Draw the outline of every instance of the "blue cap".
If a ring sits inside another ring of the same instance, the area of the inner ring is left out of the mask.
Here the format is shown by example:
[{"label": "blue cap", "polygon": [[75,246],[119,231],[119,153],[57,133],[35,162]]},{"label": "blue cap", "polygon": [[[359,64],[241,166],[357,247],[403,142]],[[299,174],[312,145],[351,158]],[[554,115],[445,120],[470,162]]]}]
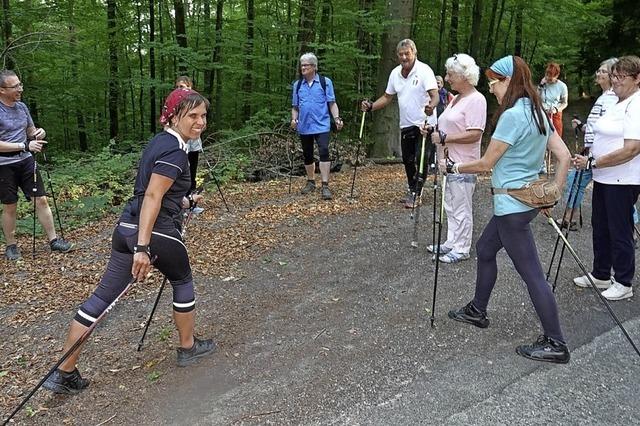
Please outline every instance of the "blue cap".
[{"label": "blue cap", "polygon": [[514,56],[510,55],[497,60],[494,64],[490,66],[490,69],[499,74],[505,77],[512,77],[514,72],[513,57]]}]

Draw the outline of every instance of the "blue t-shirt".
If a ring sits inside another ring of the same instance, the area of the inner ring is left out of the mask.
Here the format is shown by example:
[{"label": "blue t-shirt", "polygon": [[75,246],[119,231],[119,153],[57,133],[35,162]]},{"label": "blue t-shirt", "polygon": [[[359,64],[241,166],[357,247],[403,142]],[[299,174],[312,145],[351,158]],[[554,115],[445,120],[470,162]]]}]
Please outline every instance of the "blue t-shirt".
[{"label": "blue t-shirt", "polygon": [[[549,139],[552,133],[552,128],[543,113],[543,120],[547,135],[540,134],[532,115],[530,98],[519,98],[513,106],[506,110],[499,118],[492,138],[511,145],[494,166],[491,180],[493,188],[521,188],[527,183],[538,179],[538,175]],[[494,214],[500,216],[532,210],[532,208],[524,204],[507,194],[497,194],[493,196]]]},{"label": "blue t-shirt", "polygon": [[304,135],[325,133],[330,131],[330,114],[327,103],[330,102],[335,102],[335,97],[333,85],[330,78],[325,77],[326,83],[326,95],[320,83],[319,75],[316,73],[310,85],[303,79],[298,92],[297,88],[299,80],[293,81],[292,106],[297,107],[299,112],[297,130],[300,135]]},{"label": "blue t-shirt", "polygon": [[[34,124],[27,107],[23,102],[17,102],[12,106],[8,106],[0,101],[0,140],[4,142],[17,143],[27,143],[27,129],[34,126]],[[30,153],[20,152],[9,152],[0,157],[0,165],[4,165],[14,163],[22,160],[30,156]]]},{"label": "blue t-shirt", "polygon": [[182,200],[189,190],[191,185],[189,165],[186,150],[186,144],[171,133],[164,131],[155,136],[146,147],[141,158],[134,188],[134,195],[124,208],[120,221],[134,224],[138,224],[139,218],[139,213],[145,193],[152,175],[154,173],[173,179],[173,183],[163,197],[159,213],[153,229],[174,229],[180,226],[181,220]]}]

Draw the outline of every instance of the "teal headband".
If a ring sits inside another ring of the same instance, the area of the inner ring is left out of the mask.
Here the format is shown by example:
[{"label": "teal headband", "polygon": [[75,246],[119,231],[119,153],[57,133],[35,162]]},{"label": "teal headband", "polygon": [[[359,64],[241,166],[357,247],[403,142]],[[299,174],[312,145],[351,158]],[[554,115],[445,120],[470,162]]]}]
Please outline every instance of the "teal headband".
[{"label": "teal headband", "polygon": [[505,77],[512,77],[514,72],[513,56],[509,55],[498,60],[490,67],[491,70]]}]

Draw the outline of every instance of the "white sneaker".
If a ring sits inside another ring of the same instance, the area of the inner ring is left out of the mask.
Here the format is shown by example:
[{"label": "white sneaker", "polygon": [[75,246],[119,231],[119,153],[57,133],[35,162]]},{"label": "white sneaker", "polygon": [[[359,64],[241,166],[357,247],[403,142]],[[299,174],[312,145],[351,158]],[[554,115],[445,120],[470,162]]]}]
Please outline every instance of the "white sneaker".
[{"label": "white sneaker", "polygon": [[204,212],[204,208],[196,206],[195,208],[194,206],[192,210],[193,214],[198,215]]},{"label": "white sneaker", "polygon": [[[450,252],[453,249],[446,246],[442,245],[440,247],[440,255],[446,254]],[[437,244],[433,245],[428,245],[427,247],[427,251],[431,253],[436,253],[438,246]]]},{"label": "white sneaker", "polygon": [[[589,275],[595,284],[598,289],[608,289],[611,285],[611,279],[605,280],[601,280],[594,277],[589,272]],[[591,286],[590,282],[586,275],[584,275],[573,279],[574,284],[579,287],[586,288],[592,287]]]},{"label": "white sneaker", "polygon": [[633,296],[633,291],[632,287],[628,287],[621,284],[614,280],[613,279],[613,283],[610,288],[601,293],[603,297],[609,300],[615,301],[616,300],[622,300]]}]

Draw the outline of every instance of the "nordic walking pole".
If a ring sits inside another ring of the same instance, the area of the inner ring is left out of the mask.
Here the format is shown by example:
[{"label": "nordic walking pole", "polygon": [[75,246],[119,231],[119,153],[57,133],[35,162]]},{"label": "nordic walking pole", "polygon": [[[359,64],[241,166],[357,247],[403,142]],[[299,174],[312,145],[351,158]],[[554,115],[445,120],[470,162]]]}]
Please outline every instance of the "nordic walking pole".
[{"label": "nordic walking pole", "polygon": [[137,351],[140,352],[144,343],[144,341],[153,317],[159,302],[165,286],[168,280],[169,279],[165,276],[159,288],[157,296],[153,306],[148,319],[145,324],[145,328],[142,335],[137,347]]},{"label": "nordic walking pole", "polygon": [[209,173],[211,177],[214,181],[217,187],[220,196],[226,208],[227,212],[230,212],[230,210],[225,198],[218,180],[215,175],[213,171],[213,168],[209,160],[208,156],[203,148],[202,150],[203,156],[205,159]]},{"label": "nordic walking pole", "polygon": [[291,194],[292,182],[293,160],[293,157],[290,145],[290,140],[287,136],[287,154],[289,161],[288,191],[289,194]]},{"label": "nordic walking pole", "polygon": [[602,295],[587,270],[585,266],[578,256],[573,248],[569,243],[551,216],[547,216],[547,221],[552,225],[554,229],[563,240],[565,245],[566,246],[585,276],[586,276],[595,292],[607,309],[609,313],[631,345],[637,354],[640,356],[640,351],[633,340],[630,336],[625,328],[612,309],[606,298]]},{"label": "nordic walking pole", "polygon": [[354,171],[352,179],[352,183],[351,187],[350,198],[353,198],[353,194],[354,190],[356,176],[359,159],[360,146],[361,146],[365,122],[366,112],[362,112],[361,124],[360,129],[358,142],[356,152],[356,156],[355,160]]},{"label": "nordic walking pole", "polygon": [[37,163],[35,154],[36,153],[32,154],[34,163],[33,170],[33,181],[34,181],[32,190],[33,206],[33,215],[32,238],[32,257],[35,261],[36,234],[36,225],[37,209],[36,204],[37,182]]},{"label": "nordic walking pole", "polygon": [[[420,211],[422,194],[424,183],[424,171],[425,153],[427,142],[431,143],[431,135],[433,131],[433,128],[429,128],[428,133],[423,136],[421,142],[421,149],[419,166],[417,179],[416,180],[416,191],[414,195],[411,214],[411,218],[414,219],[414,224],[411,245],[411,247],[416,248],[418,247],[417,235],[420,216]],[[418,201],[418,206],[415,205]],[[415,211],[415,218],[414,215],[414,209]]]},{"label": "nordic walking pole", "polygon": [[[581,181],[575,182],[579,179],[577,178],[582,176],[582,171],[577,171],[572,180],[569,193],[568,199],[562,214],[562,222],[563,222],[570,204],[572,200],[577,199],[577,189],[576,182],[579,186]],[[548,281],[550,277],[551,271],[555,258],[561,237],[557,237],[555,243],[554,248],[551,259],[549,263],[549,267],[546,276],[546,280]],[[574,198],[574,188],[576,188],[576,193]],[[574,201],[572,209],[576,206]],[[570,227],[570,221],[569,224]]]},{"label": "nordic walking pole", "polygon": [[[434,286],[432,306],[431,316],[430,320],[432,329],[434,326],[436,301],[438,278],[440,259],[441,246],[442,224],[444,216],[444,210],[447,176],[446,170],[442,175],[441,201],[439,218],[438,223],[438,235],[437,244],[435,252],[435,263]],[[448,149],[444,148],[444,157],[448,159]]]},{"label": "nordic walking pole", "polygon": [[[577,174],[577,180],[578,180],[572,204],[572,209],[567,226],[565,233],[565,238],[569,239],[568,238],[572,221],[575,213],[575,209],[578,197],[578,194],[582,179],[584,170],[579,170]],[[563,244],[557,266],[552,287],[554,292],[556,288],[561,265],[562,265],[563,258],[566,246],[567,245]],[[568,205],[570,200],[570,199],[566,201]],[[564,215],[563,220],[564,222]]]},{"label": "nordic walking pole", "polygon": [[432,246],[435,247],[436,241],[437,205],[438,178],[439,170],[438,163],[438,159],[437,148],[434,153],[434,172],[433,177],[434,175],[433,186],[433,206],[432,229]]},{"label": "nordic walking pole", "polygon": [[[111,304],[99,315],[95,321],[62,356],[49,371],[32,390],[13,411],[3,423],[3,426],[6,426],[9,422],[19,411],[45,382],[67,358],[79,348],[88,338],[99,323],[104,317],[114,306],[121,297],[137,282],[136,278],[133,278]],[[156,256],[151,260],[152,264],[156,260]]]},{"label": "nordic walking pole", "polygon": [[[58,222],[60,233],[61,239],[65,239],[64,235],[64,231],[61,219],[59,210],[57,204],[55,193],[53,187],[51,176],[47,167],[44,168],[46,174],[51,194],[51,197],[53,201],[54,209],[56,213],[56,217]],[[42,152],[43,158],[45,164],[49,165],[44,149]]]}]

